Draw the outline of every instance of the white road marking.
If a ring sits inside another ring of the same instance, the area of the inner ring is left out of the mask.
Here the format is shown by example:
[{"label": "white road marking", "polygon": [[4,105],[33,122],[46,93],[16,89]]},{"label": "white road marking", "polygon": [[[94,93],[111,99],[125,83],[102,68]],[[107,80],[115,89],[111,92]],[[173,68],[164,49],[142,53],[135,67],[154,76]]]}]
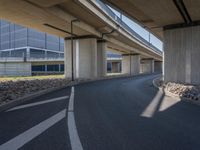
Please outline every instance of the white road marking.
[{"label": "white road marking", "polygon": [[1,145],[0,146],[0,150],[16,150],[23,146],[24,145],[29,142],[33,139],[38,136],[46,130],[61,120],[66,116],[66,109],[63,110],[51,117],[47,119],[35,126],[24,132],[12,139],[5,143]]},{"label": "white road marking", "polygon": [[72,150],[83,150],[83,148],[78,134],[75,121],[74,114],[74,96],[75,90],[74,92],[74,87],[71,88],[71,92],[68,108],[68,129],[70,140]]},{"label": "white road marking", "polygon": [[71,88],[71,93],[69,101],[68,110],[69,111],[74,111],[74,87]]},{"label": "white road marking", "polygon": [[7,112],[11,111],[25,108],[30,107],[31,107],[44,104],[53,102],[63,100],[69,98],[69,96],[65,96],[61,97],[55,98],[52,99],[43,101],[32,103],[19,106],[17,106],[8,110]]}]

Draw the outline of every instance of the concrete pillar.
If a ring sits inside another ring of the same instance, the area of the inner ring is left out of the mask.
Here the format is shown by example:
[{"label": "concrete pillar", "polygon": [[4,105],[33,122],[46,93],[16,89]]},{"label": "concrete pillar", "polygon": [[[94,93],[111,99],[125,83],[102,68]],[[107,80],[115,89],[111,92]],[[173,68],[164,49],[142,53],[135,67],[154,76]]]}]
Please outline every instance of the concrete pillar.
[{"label": "concrete pillar", "polygon": [[154,61],[154,72],[158,73],[162,73],[162,70],[163,66],[162,68],[163,64],[162,61]]},{"label": "concrete pillar", "polygon": [[79,48],[80,46],[79,57],[79,74],[80,78],[93,78],[97,77],[97,40],[93,38],[89,39],[83,39],[79,40],[80,43]]},{"label": "concrete pillar", "polygon": [[112,73],[117,73],[118,71],[118,69],[117,62],[113,61],[115,62],[112,62]]},{"label": "concrete pillar", "polygon": [[154,73],[154,65],[155,67],[154,63],[154,59],[152,59],[150,60],[151,68],[151,73]]},{"label": "concrete pillar", "polygon": [[[70,78],[71,80],[72,76],[72,61],[71,46],[71,41],[69,40],[65,40],[64,45],[64,65],[65,63],[64,68],[65,79],[66,78]],[[76,42],[74,39],[74,51],[73,49],[74,53],[74,57],[73,55],[74,63],[75,64],[75,42]],[[75,70],[74,71],[74,76],[75,74]],[[74,66],[75,69],[75,65]]]},{"label": "concrete pillar", "polygon": [[123,55],[122,58],[122,74],[129,74],[129,76],[131,72],[130,71],[130,57],[131,59],[130,55]]},{"label": "concrete pillar", "polygon": [[[74,46],[73,52],[74,66],[74,77],[77,78],[83,78],[87,79],[96,78],[97,76],[97,40],[94,38],[90,38],[88,39],[84,39],[74,40],[73,46]],[[72,63],[71,58],[72,60],[71,47],[71,40],[65,40],[64,60],[65,62],[65,77],[67,78],[71,78],[72,74]]]},{"label": "concrete pillar", "polygon": [[137,55],[123,55],[122,58],[122,72],[123,74],[138,75],[140,72],[140,56],[139,54]]},{"label": "concrete pillar", "polygon": [[170,81],[175,82],[179,82],[193,84],[200,84],[200,66],[199,68],[200,60],[200,41],[199,43],[200,35],[200,26],[192,26],[194,27],[181,28],[170,30],[165,30],[164,33],[164,79],[166,82]]},{"label": "concrete pillar", "polygon": [[140,74],[140,55],[139,54],[137,55],[131,55],[131,59],[130,57],[131,61],[131,75],[136,75]]},{"label": "concrete pillar", "polygon": [[106,47],[107,47],[106,42],[98,42],[97,45],[97,71],[98,77],[103,77],[107,75],[107,62]]},{"label": "concrete pillar", "polygon": [[121,61],[119,61],[117,67],[118,65],[118,73],[122,72],[121,71]]},{"label": "concrete pillar", "polygon": [[142,65],[141,66],[141,73],[149,74],[150,73],[154,73],[154,59],[144,59],[142,60],[141,61]]}]

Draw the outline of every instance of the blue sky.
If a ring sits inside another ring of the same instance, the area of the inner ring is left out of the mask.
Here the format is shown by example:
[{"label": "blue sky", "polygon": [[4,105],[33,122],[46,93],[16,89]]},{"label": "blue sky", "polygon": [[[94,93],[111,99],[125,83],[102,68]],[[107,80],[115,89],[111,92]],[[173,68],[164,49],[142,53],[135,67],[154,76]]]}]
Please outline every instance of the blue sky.
[{"label": "blue sky", "polygon": [[[152,34],[148,32],[148,31],[138,24],[132,20],[127,17],[123,15],[122,16],[122,20],[137,33],[141,36],[148,41],[149,41],[149,33],[150,35],[150,43],[151,43],[158,48],[158,49],[163,50],[163,45],[162,41],[161,41],[156,37]],[[119,17],[120,17],[120,13],[112,8],[110,6],[109,8]]]}]

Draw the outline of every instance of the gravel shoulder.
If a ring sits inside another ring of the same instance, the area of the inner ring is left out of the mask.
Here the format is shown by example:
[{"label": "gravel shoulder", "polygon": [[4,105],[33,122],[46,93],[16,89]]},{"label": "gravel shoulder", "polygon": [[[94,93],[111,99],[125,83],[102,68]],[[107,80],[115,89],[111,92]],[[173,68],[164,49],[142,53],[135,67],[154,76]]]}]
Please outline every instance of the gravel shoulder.
[{"label": "gravel shoulder", "polygon": [[66,86],[69,82],[69,80],[62,78],[53,78],[45,79],[41,78],[43,79],[34,79],[12,80],[8,80],[0,81],[0,106],[9,102],[25,96],[30,95],[39,91],[42,91],[50,89],[62,87]]},{"label": "gravel shoulder", "polygon": [[165,94],[172,97],[189,102],[200,105],[200,85],[195,85],[179,83],[171,82],[165,83],[163,82],[163,78],[158,78],[154,80],[154,85],[159,88],[164,90]]}]

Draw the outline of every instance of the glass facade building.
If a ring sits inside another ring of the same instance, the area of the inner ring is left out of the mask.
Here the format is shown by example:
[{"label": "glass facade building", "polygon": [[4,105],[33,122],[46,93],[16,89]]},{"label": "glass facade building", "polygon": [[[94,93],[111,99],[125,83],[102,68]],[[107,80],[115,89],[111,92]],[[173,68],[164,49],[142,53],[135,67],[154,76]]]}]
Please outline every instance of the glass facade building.
[{"label": "glass facade building", "polygon": [[[20,56],[20,54],[25,53],[26,48],[29,47],[30,49],[30,53],[34,56],[41,55],[41,56],[45,53],[42,51],[46,50],[49,57],[51,56],[55,56],[60,53],[63,54],[64,50],[64,41],[62,38],[52,35],[32,29],[21,26],[4,20],[0,20],[0,46],[1,56],[9,56],[9,54],[16,56]],[[9,51],[13,51],[11,50],[16,50],[12,52],[10,54]]]},{"label": "glass facade building", "polygon": [[[48,65],[48,63],[47,63],[40,64],[37,63],[35,66],[33,62],[32,69],[32,71],[63,71],[64,69],[63,64],[64,66],[64,39],[59,37],[42,32],[29,28],[23,27],[23,26],[12,23],[5,20],[0,20],[0,58],[20,58],[43,59],[45,58],[52,62]],[[54,64],[52,63],[57,58],[63,61],[62,62],[62,63],[57,64],[59,63]],[[51,61],[51,57],[53,60]]]}]

